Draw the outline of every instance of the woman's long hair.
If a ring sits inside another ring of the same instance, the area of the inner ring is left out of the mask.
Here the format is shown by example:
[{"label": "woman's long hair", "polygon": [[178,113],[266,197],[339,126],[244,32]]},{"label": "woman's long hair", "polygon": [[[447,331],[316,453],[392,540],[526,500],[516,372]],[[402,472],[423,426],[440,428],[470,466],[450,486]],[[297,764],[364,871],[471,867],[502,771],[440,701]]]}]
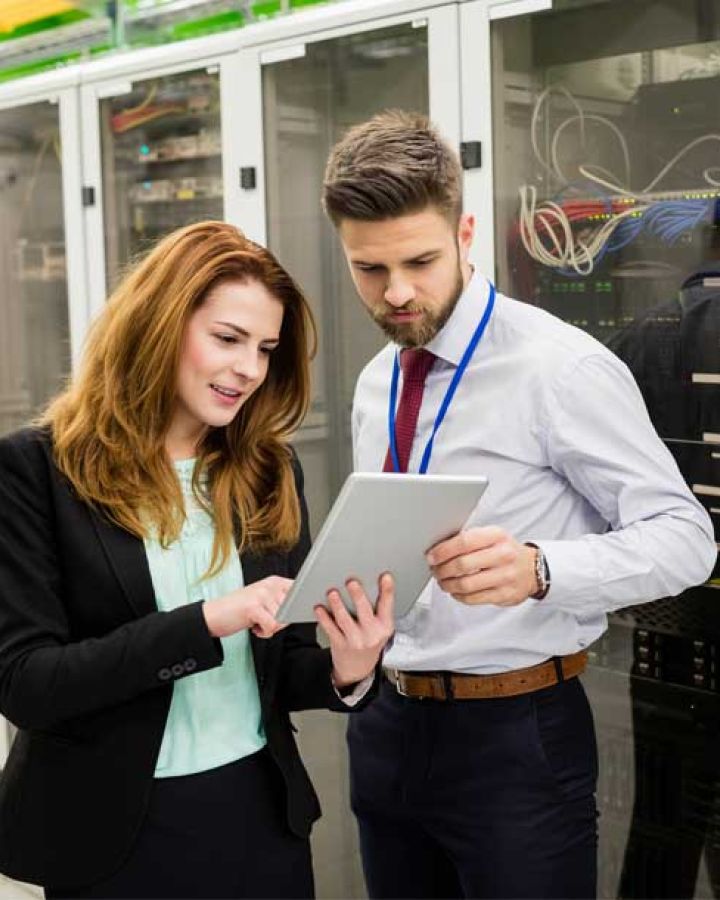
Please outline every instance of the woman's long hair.
[{"label": "woman's long hair", "polygon": [[[288,439],[302,421],[310,399],[309,359],[315,351],[316,331],[308,304],[297,284],[266,249],[248,240],[238,229],[224,222],[208,221],[181,228],[162,239],[120,283],[90,331],[81,367],[66,389],[50,403],[40,422],[51,429],[56,463],[82,500],[102,510],[109,519],[142,539],[152,533],[166,546],[178,537],[185,517],[181,489],[165,447],[165,439],[174,409],[179,359],[188,320],[215,286],[224,281],[259,282],[284,306],[279,345],[271,356],[266,380],[248,400],[228,426],[209,429],[199,449],[193,482],[196,495],[213,515],[216,532],[209,575],[222,569],[234,546],[258,551],[272,546],[288,548],[298,538],[300,517]],[[204,493],[200,486],[200,472],[209,475]]]}]

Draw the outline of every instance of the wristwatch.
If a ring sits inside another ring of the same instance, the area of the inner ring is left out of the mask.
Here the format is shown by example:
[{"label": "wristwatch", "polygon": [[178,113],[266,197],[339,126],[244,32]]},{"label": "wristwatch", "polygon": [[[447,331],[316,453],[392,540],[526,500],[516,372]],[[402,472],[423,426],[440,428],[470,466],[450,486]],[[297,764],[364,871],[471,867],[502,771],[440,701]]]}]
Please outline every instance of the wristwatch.
[{"label": "wristwatch", "polygon": [[534,561],[536,581],[538,588],[536,592],[530,595],[532,599],[541,600],[547,595],[551,584],[551,577],[548,563],[545,554],[539,546],[531,542],[526,542],[526,546],[534,548],[536,552]]}]

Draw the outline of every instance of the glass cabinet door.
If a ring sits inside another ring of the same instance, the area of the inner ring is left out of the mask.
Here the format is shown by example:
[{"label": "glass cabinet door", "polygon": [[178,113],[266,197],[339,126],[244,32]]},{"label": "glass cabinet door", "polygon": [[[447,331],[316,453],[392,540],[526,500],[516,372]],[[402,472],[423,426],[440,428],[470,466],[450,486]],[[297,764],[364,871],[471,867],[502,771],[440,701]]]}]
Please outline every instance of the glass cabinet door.
[{"label": "glass cabinet door", "polygon": [[[627,362],[638,383],[652,419],[694,494],[710,513],[720,542],[720,133],[718,127],[720,88],[720,4],[715,0],[632,0],[554,0],[551,11],[491,21],[496,267],[499,286],[506,293],[542,307],[594,335]],[[594,708],[599,740],[600,874],[599,897],[706,897],[720,894],[720,835],[715,814],[720,797],[720,769],[717,739],[720,716],[720,605],[720,568],[707,584],[682,595],[618,612],[591,654],[593,664],[585,680]]]},{"label": "glass cabinet door", "polygon": [[558,0],[551,12],[500,20],[492,24],[492,74],[495,135],[495,212],[498,283],[506,293],[539,305],[596,336],[628,363],[640,386],[655,426],[674,454],[690,486],[714,518],[720,541],[720,469],[718,449],[720,426],[720,140],[717,123],[720,76],[720,7],[715,0],[619,3]]},{"label": "glass cabinet door", "polygon": [[24,425],[62,385],[70,369],[70,347],[60,147],[59,108],[52,102],[39,103],[0,111],[0,195],[2,206],[0,221],[0,435]]},{"label": "glass cabinet door", "polygon": [[218,73],[204,69],[133,82],[130,91],[100,101],[104,221],[107,288],[111,289],[127,262],[152,245],[160,237],[178,227],[197,221],[223,218],[223,190],[221,156],[221,124]]},{"label": "glass cabinet door", "polygon": [[362,367],[382,345],[384,340],[359,301],[332,229],[320,208],[320,192],[328,150],[347,128],[388,107],[428,112],[428,25],[405,23],[385,28],[306,44],[295,57],[263,66],[263,99],[268,245],[302,286],[311,302],[319,330],[319,350],[313,372],[314,394],[312,410],[295,442],[306,472],[306,487],[315,532],[341,482],[352,466],[349,424],[354,383]]},{"label": "glass cabinet door", "polygon": [[[320,206],[323,174],[329,150],[347,128],[388,107],[429,112],[429,27],[426,19],[414,26],[410,22],[334,37],[290,48],[288,58],[262,65],[262,93],[267,234],[268,245],[302,286],[312,306],[319,332],[319,347],[313,370],[313,398],[311,410],[294,441],[303,465],[312,532],[316,534],[342,481],[351,468],[350,412],[355,381],[362,368],[385,341],[363,308],[353,286],[337,239]],[[325,815],[313,833],[316,882],[319,897],[364,897],[355,824],[348,805],[349,792],[344,735],[345,723],[320,713],[304,712],[299,720],[303,755],[319,792]]]}]

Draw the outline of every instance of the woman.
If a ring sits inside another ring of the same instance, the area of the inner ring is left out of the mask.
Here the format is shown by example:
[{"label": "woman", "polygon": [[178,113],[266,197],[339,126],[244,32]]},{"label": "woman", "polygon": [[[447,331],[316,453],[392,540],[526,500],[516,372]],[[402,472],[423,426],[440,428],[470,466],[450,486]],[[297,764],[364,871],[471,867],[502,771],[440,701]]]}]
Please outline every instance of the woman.
[{"label": "woman", "polygon": [[308,834],[320,808],[295,746],[288,711],[324,707],[345,711],[365,690],[392,629],[392,583],[384,575],[375,614],[358,584],[349,588],[359,608],[357,622],[346,613],[337,592],[329,596],[329,612],[317,611],[331,649],[317,647],[313,625],[282,628],[273,618],[310,544],[300,467],[287,442],[306,410],[309,394],[308,339],[313,327],[308,307],[297,286],[269,252],[247,240],[232,225],[204,221],[168,235],[121,283],[91,331],[81,372],[48,408],[39,425],[0,440],[0,711],[19,729],[0,783],[0,871],[45,886],[47,897],[310,897],[313,890]]}]

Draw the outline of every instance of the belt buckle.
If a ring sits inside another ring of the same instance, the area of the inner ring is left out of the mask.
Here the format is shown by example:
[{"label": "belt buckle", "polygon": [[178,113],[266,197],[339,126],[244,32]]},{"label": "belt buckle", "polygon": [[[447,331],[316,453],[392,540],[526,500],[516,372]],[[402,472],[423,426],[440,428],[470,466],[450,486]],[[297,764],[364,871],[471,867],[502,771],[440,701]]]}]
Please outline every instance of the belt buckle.
[{"label": "belt buckle", "polygon": [[403,689],[401,685],[400,672],[398,669],[393,670],[393,682],[397,693],[402,696],[406,698],[411,697]]},{"label": "belt buckle", "polygon": [[387,679],[399,695],[406,697],[408,696],[403,690],[400,683],[400,673],[398,669],[388,667],[384,667],[383,670]]}]

